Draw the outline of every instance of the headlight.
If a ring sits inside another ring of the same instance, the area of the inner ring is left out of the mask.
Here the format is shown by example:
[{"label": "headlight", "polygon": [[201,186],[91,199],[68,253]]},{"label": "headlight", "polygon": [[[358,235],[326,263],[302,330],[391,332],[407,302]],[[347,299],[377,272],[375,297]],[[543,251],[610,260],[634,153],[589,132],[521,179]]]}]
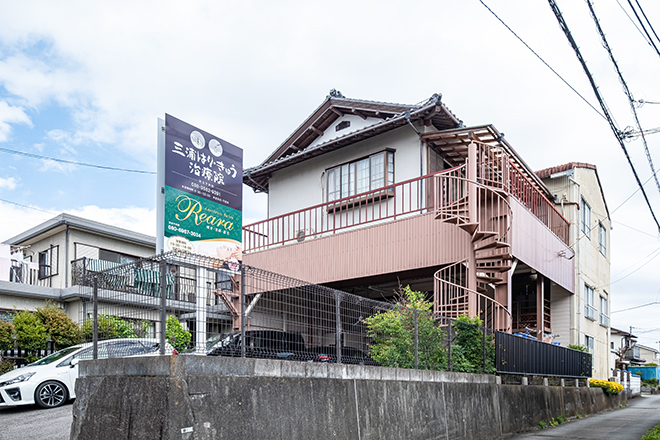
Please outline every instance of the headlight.
[{"label": "headlight", "polygon": [[0,382],[0,387],[2,387],[13,384],[26,381],[30,379],[32,376],[36,374],[36,372],[28,372],[6,381],[2,382]]}]

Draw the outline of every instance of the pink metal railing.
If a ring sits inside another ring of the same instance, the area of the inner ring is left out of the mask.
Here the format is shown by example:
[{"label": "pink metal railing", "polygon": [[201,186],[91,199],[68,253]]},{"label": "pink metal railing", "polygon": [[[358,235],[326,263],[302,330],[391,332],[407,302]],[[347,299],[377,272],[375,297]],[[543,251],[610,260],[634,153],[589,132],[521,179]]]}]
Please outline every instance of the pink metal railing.
[{"label": "pink metal railing", "polygon": [[[260,250],[273,246],[325,236],[379,222],[432,211],[435,197],[434,191],[443,191],[447,189],[434,189],[433,175],[427,175],[363,193],[324,203],[257,222],[243,227],[243,244],[245,252]],[[478,166],[478,180],[484,185],[499,189],[515,197],[522,203],[554,233],[568,245],[568,222],[520,170],[510,158],[503,154],[496,157],[487,157],[486,148],[480,148],[480,158]],[[463,165],[453,169],[457,175],[464,175]],[[455,187],[450,191],[464,191],[464,188]],[[461,210],[461,206],[457,204],[456,209]]]},{"label": "pink metal railing", "polygon": [[264,249],[268,247],[329,235],[382,221],[393,220],[407,216],[430,212],[433,199],[431,195],[434,175],[427,175],[352,196],[320,204],[307,208],[278,216],[243,227],[243,245],[246,252]]}]

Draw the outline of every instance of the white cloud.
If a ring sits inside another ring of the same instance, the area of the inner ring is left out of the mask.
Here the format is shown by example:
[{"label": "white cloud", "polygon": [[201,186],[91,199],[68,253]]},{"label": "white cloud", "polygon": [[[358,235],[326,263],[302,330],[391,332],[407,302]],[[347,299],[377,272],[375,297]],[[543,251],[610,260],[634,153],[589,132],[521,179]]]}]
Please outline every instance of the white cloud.
[{"label": "white cloud", "polygon": [[16,188],[17,184],[17,179],[13,177],[4,178],[0,177],[0,189],[6,189],[13,190]]},{"label": "white cloud", "polygon": [[11,124],[15,124],[20,123],[32,126],[31,118],[26,113],[24,108],[11,106],[5,101],[0,101],[0,142],[5,142],[8,140],[11,130]]}]

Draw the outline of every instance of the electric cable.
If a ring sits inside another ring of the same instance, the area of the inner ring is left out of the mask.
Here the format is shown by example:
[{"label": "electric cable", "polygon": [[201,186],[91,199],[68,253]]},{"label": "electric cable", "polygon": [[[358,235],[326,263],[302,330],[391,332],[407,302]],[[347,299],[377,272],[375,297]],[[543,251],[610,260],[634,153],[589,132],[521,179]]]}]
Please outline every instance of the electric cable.
[{"label": "electric cable", "polygon": [[631,111],[633,113],[636,124],[643,142],[645,152],[659,192],[660,192],[660,182],[657,177],[655,169],[645,136],[635,108],[635,101],[623,76],[605,36],[595,12],[591,0],[586,0],[592,18],[595,24],[601,39],[602,45],[606,50],[622,85],[629,102]]},{"label": "electric cable", "polygon": [[50,160],[52,161],[70,164],[88,167],[108,170],[117,171],[145,174],[156,174],[156,172],[150,171],[138,170],[121,168],[98,165],[68,160],[49,157],[15,150],[4,148],[0,148],[0,152],[44,160]]},{"label": "electric cable", "polygon": [[617,3],[628,18],[634,26],[642,36],[649,46],[653,47],[651,43],[647,38],[645,34],[639,28],[635,22],[618,0],[616,0]]},{"label": "electric cable", "polygon": [[660,40],[660,38],[656,32],[648,18],[640,4],[638,0],[635,0],[636,3],[639,9],[654,35],[659,42]]},{"label": "electric cable", "polygon": [[605,119],[606,119],[604,115],[583,96],[573,87],[539,55],[520,37],[492,10],[485,4],[483,0],[479,0],[482,5],[503,25],[526,47],[544,64],[563,82],[600,116]]},{"label": "electric cable", "polygon": [[659,57],[660,55],[660,51],[653,41],[647,30],[634,7],[631,1],[632,0],[628,0],[628,3],[633,11],[644,32],[647,36],[649,40],[649,41],[655,50]]},{"label": "electric cable", "polygon": [[628,152],[625,146],[620,132],[616,126],[614,121],[601,95],[593,77],[590,72],[582,55],[559,9],[554,0],[548,0],[550,6],[561,28],[574,51],[587,76],[598,101],[615,136],[627,159],[637,183],[640,188],[645,199],[651,214],[655,222],[660,233],[660,223],[656,217],[650,202]]},{"label": "electric cable", "polygon": [[56,213],[38,208],[33,207],[28,205],[26,205],[11,201],[3,199],[0,199],[0,202],[2,202],[15,205],[22,207],[27,208],[38,211],[43,212],[50,214],[56,214]]}]

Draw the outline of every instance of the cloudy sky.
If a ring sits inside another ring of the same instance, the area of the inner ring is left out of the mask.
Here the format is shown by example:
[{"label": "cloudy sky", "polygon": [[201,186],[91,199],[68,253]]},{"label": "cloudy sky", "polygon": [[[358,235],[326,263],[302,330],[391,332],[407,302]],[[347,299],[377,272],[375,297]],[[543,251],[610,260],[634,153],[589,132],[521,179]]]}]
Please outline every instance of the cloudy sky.
[{"label": "cloudy sky", "polygon": [[[441,92],[445,104],[467,125],[493,123],[534,170],[573,161],[596,164],[612,217],[612,311],[660,301],[658,230],[639,191],[636,183],[622,151],[604,119],[546,67],[477,0],[449,1],[304,1],[253,2],[204,1],[24,2],[0,0],[0,240],[4,240],[61,212],[65,212],[155,235],[155,174],[103,170],[13,154],[6,150],[117,168],[154,172],[156,167],[156,120],[167,112],[243,148],[246,167],[261,163],[323,100],[332,87],[348,97],[413,104]],[[625,13],[635,19],[625,0],[595,0],[595,10],[634,98],[649,101],[637,110],[644,129],[660,128],[660,95],[660,56]],[[599,108],[584,73],[546,1],[484,0],[508,25],[593,106]],[[600,43],[585,1],[557,1],[619,128],[634,126],[632,113],[612,65]],[[660,304],[612,314],[614,327],[637,327],[642,343],[658,348]],[[640,139],[625,144],[660,220],[660,194]],[[245,222],[266,218],[265,199],[244,188]],[[652,24],[660,32],[660,3],[639,0]],[[647,136],[649,150],[656,169],[660,169],[660,133]]]}]

